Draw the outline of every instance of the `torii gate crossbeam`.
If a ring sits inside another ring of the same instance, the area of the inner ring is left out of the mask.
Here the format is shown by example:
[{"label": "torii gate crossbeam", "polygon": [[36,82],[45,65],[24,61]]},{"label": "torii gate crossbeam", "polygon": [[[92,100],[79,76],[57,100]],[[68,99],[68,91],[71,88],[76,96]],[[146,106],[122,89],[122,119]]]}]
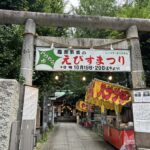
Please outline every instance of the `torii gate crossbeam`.
[{"label": "torii gate crossbeam", "polygon": [[54,26],[73,27],[81,27],[94,28],[105,29],[103,28],[118,30],[127,30],[130,26],[134,25],[137,26],[139,32],[140,31],[150,31],[150,19],[130,18],[122,18],[114,17],[94,16],[83,16],[77,15],[57,14],[48,13],[32,12],[22,11],[4,10],[0,9],[0,24],[25,24],[25,21],[28,19],[33,19],[37,25],[42,26]]}]

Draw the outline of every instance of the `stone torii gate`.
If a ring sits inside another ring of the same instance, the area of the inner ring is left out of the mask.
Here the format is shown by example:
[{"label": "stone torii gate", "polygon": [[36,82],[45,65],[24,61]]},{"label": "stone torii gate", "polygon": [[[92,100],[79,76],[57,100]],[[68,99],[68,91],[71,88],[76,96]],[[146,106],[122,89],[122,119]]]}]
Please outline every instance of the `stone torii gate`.
[{"label": "stone torii gate", "polygon": [[90,16],[68,15],[53,14],[43,13],[34,12],[18,11],[4,10],[0,10],[0,24],[25,24],[25,28],[23,45],[22,54],[21,73],[25,79],[25,83],[29,85],[32,85],[32,77],[33,63],[34,41],[36,30],[36,25],[41,26],[46,26],[79,27],[86,27],[90,29],[91,28],[103,29],[126,30],[127,32],[127,38],[130,42],[131,48],[132,66],[132,78],[133,88],[140,88],[145,87],[145,83],[143,83],[142,77],[144,73],[143,68],[140,47],[138,33],[138,31],[150,31],[150,19],[126,18],[109,17],[95,16],[97,17]]},{"label": "stone torii gate", "polygon": [[[131,55],[131,60],[132,60],[131,64],[132,72],[131,70],[132,84],[134,89],[141,88],[146,88],[145,82],[143,79],[144,72],[143,67],[140,46],[138,34],[138,31],[150,31],[150,19],[126,18],[109,17],[95,16],[86,16],[58,14],[53,14],[33,12],[20,11],[4,10],[0,10],[0,24],[19,24],[21,25],[25,24],[25,28],[23,46],[22,51],[21,70],[21,74],[25,79],[25,84],[31,86],[32,84],[33,63],[34,55],[34,47],[35,43],[40,46],[41,41],[39,38],[35,38],[36,30],[36,26],[51,26],[74,27],[84,27],[91,28],[106,29],[122,30],[126,31],[127,35],[126,42],[130,43]],[[147,143],[146,140],[150,138],[150,134],[146,133],[142,133],[136,132],[136,143],[138,147],[150,147]],[[115,44],[121,42],[118,40],[108,40],[98,39],[97,43],[100,43],[99,45],[107,45],[113,43]],[[83,40],[74,39],[74,43],[79,43]],[[90,46],[86,39],[86,42],[84,41],[84,46]],[[47,37],[39,37],[45,40]],[[56,41],[61,40],[58,38],[54,40]],[[91,43],[96,43],[93,39]],[[53,40],[49,38],[48,40]]]}]

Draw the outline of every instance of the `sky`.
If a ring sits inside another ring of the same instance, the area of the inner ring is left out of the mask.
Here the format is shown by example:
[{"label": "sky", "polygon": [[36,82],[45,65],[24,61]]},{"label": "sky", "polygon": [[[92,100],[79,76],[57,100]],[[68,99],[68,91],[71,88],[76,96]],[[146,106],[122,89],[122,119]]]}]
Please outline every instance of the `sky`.
[{"label": "sky", "polygon": [[79,0],[69,0],[71,4],[73,4],[75,6],[79,6]]},{"label": "sky", "polygon": [[63,1],[67,2],[66,9],[65,7],[65,12],[67,12],[71,9],[71,5],[75,6],[73,7],[78,7],[79,5],[79,0],[65,0]]},{"label": "sky", "polygon": [[125,0],[116,0],[119,6],[120,5],[121,5],[127,1]]}]

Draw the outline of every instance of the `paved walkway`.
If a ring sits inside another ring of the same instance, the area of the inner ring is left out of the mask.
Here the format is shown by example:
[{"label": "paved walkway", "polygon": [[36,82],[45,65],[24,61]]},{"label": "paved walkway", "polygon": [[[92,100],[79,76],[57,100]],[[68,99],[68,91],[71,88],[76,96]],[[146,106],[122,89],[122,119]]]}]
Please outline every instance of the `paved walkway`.
[{"label": "paved walkway", "polygon": [[58,124],[57,124],[55,129],[53,133],[51,133],[50,138],[49,136],[48,142],[44,145],[42,150],[115,150],[110,145],[106,143],[99,137],[94,133],[77,125],[74,123],[60,123]]}]

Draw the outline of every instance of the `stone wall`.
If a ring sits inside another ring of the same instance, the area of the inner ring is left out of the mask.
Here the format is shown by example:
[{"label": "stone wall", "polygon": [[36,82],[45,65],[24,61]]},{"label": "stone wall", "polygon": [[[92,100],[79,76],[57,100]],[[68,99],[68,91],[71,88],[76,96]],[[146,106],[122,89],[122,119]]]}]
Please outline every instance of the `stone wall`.
[{"label": "stone wall", "polygon": [[12,122],[16,121],[18,116],[19,104],[19,84],[16,80],[4,79],[0,79],[0,150],[7,150],[9,149],[9,145],[11,129]]}]

